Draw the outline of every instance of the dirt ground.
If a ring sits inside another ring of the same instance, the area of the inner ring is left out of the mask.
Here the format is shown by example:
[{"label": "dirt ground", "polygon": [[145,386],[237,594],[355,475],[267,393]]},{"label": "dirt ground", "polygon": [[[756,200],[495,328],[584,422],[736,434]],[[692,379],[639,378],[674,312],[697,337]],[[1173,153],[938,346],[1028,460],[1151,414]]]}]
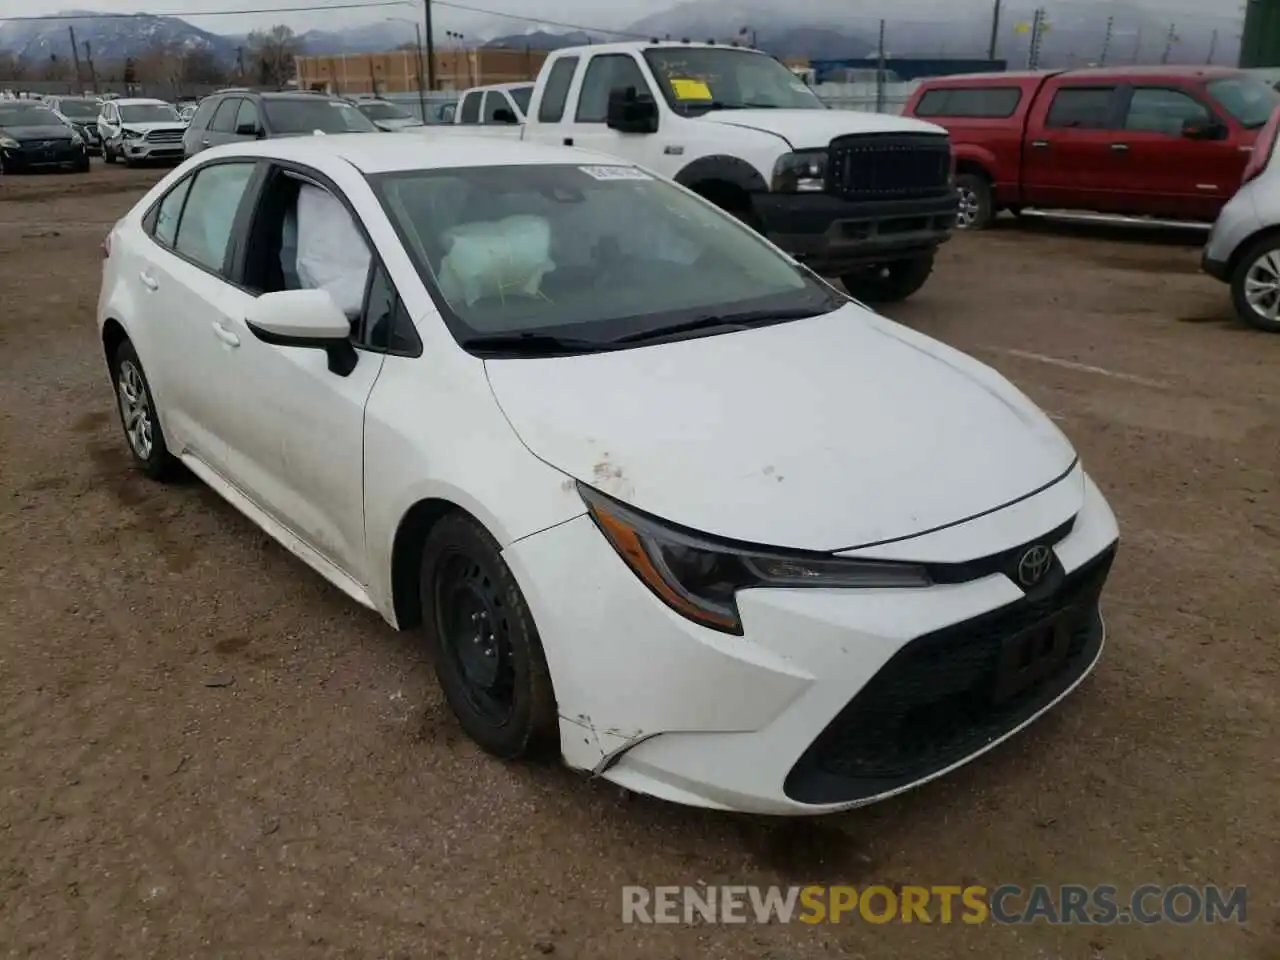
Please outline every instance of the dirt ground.
[{"label": "dirt ground", "polygon": [[[1280,955],[1280,598],[1280,341],[1232,321],[1226,288],[1198,274],[1196,238],[1010,224],[948,244],[932,283],[892,316],[994,364],[1059,420],[1115,508],[1124,540],[1106,598],[1111,645],[1095,676],[1048,718],[984,759],[901,799],[832,818],[778,821],[694,811],[622,793],[561,770],[502,765],[480,754],[457,730],[415,645],[327,585],[201,485],[159,489],[130,472],[95,333],[101,237],[159,173],[103,168],[88,175],[0,180],[0,950],[14,957],[573,958],[577,960],[782,960],[981,957],[985,960],[1276,960]],[[1247,925],[1019,927],[901,924],[624,926],[622,885],[698,884],[907,884],[1249,884]]]}]

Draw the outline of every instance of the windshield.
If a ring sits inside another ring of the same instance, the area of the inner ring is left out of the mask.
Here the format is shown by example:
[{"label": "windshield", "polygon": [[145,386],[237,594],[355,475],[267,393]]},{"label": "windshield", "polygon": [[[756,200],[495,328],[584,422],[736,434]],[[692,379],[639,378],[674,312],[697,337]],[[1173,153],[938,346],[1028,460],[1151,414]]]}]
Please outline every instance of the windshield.
[{"label": "windshield", "polygon": [[22,104],[23,105],[0,104],[0,126],[27,126],[50,125],[65,126],[62,120],[48,108],[41,106]]},{"label": "windshield", "polygon": [[367,117],[373,120],[402,120],[413,119],[411,114],[399,108],[387,103],[380,103],[366,102],[359,105],[358,109]]},{"label": "windshield", "polygon": [[710,205],[635,168],[625,166],[507,165],[383,174],[370,179],[424,281],[437,290],[447,304],[446,319],[460,340],[482,337],[569,337],[586,348],[607,348],[620,337],[641,338],[712,318],[725,321],[773,321],[828,313],[844,301],[812,275],[777,254],[753,232]]},{"label": "windshield", "polygon": [[137,104],[120,106],[119,110],[122,123],[132,123],[174,122],[179,119],[177,112],[173,107],[167,104]]},{"label": "windshield", "polygon": [[1206,84],[1209,93],[1234,119],[1247,129],[1259,128],[1265,125],[1274,109],[1280,105],[1280,93],[1270,85],[1252,76],[1242,74],[1221,79],[1211,80]]},{"label": "windshield", "polygon": [[522,114],[527,115],[533,89],[533,85],[527,86],[509,88],[507,92]]},{"label": "windshield", "polygon": [[746,50],[727,48],[682,46],[649,48],[644,54],[660,85],[663,95],[673,109],[686,113],[703,112],[710,109],[758,108],[826,109],[825,105],[800,78],[779,62],[766,55]]},{"label": "windshield", "polygon": [[359,109],[344,101],[316,97],[289,99],[264,99],[264,111],[271,127],[278,134],[305,134],[320,131],[327,134],[355,132],[376,132],[377,128]]},{"label": "windshield", "polygon": [[99,112],[99,105],[95,101],[63,99],[59,103],[59,109],[62,114],[70,119],[83,120],[96,119]]}]

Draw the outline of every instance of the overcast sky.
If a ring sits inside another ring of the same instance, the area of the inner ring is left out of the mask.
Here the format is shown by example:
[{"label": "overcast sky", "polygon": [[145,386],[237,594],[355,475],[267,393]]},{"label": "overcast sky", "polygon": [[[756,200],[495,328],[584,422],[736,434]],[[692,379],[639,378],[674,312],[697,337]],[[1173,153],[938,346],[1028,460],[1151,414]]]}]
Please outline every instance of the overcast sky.
[{"label": "overcast sky", "polygon": [[[326,5],[353,7],[362,0],[0,0],[0,18],[38,15],[72,9],[183,15],[200,28],[219,33],[243,33],[251,29],[284,22],[298,30],[335,28],[387,18],[420,18],[422,0],[403,0],[399,4],[356,9],[205,16],[194,15],[214,11],[311,7]],[[643,15],[676,5],[676,0],[526,0],[456,0],[460,7],[478,7],[605,29],[619,29]],[[437,32],[449,29],[520,32],[536,26],[523,19],[495,19],[444,5],[445,0],[434,0],[433,19]],[[1236,0],[1136,0],[1150,9],[1177,13],[1240,5]],[[875,8],[883,8],[891,17],[893,8],[902,9],[903,0],[877,0],[848,5],[832,0],[833,10],[854,8],[863,16],[875,16]],[[953,14],[958,4],[951,0],[916,0],[907,4],[914,10],[935,8]],[[990,0],[969,0],[973,6],[990,7]],[[1028,0],[1006,0],[1010,6],[1028,6]]]}]

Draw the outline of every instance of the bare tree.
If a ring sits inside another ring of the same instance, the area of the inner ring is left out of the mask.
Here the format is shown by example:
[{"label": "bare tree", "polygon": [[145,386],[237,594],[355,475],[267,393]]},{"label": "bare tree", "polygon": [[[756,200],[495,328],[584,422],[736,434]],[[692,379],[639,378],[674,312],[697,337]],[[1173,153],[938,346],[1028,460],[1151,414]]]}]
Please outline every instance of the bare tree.
[{"label": "bare tree", "polygon": [[68,75],[67,65],[66,61],[56,55],[51,53],[44,69],[42,79],[48,81],[58,81],[67,79]]},{"label": "bare tree", "polygon": [[299,49],[298,40],[292,29],[284,25],[277,25],[265,31],[253,31],[247,37],[249,68],[261,85],[282,87],[294,76],[294,59]]}]

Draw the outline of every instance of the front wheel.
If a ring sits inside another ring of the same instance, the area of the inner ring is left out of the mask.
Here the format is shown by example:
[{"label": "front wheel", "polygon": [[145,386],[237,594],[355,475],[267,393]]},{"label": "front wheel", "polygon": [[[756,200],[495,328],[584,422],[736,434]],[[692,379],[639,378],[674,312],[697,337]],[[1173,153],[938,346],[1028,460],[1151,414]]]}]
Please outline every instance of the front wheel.
[{"label": "front wheel", "polygon": [[892,303],[904,300],[921,289],[931,274],[934,264],[934,253],[865,268],[840,275],[847,292],[856,299],[869,303]]},{"label": "front wheel", "polygon": [[533,617],[517,583],[491,535],[473,519],[460,513],[443,517],[431,530],[423,547],[420,570],[420,597],[424,638],[446,701],[467,734],[484,750],[506,761],[559,753],[558,716],[551,679]]},{"label": "front wheel", "polygon": [[1235,309],[1240,318],[1257,329],[1272,333],[1280,333],[1280,236],[1269,236],[1261,239],[1248,249],[1240,259],[1231,277],[1231,290]]}]

